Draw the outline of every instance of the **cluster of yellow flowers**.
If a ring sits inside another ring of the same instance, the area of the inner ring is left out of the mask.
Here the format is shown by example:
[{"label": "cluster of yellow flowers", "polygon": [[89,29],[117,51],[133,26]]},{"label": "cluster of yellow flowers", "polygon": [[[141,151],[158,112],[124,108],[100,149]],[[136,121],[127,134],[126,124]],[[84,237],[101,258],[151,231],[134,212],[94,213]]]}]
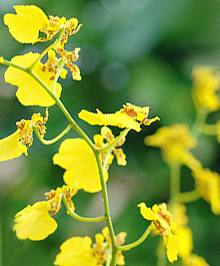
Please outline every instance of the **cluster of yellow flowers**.
[{"label": "cluster of yellow flowers", "polygon": [[[80,69],[75,63],[79,57],[80,47],[71,52],[64,49],[69,37],[78,32],[81,26],[76,18],[69,19],[49,16],[49,19],[41,9],[33,5],[28,6],[14,6],[16,14],[6,14],[3,21],[8,27],[11,34],[18,42],[27,43],[45,42],[57,38],[41,54],[29,52],[25,54],[14,57],[9,61],[0,56],[0,63],[8,66],[5,75],[5,81],[17,87],[16,96],[21,104],[27,106],[35,105],[47,108],[45,118],[39,113],[34,113],[30,120],[22,120],[16,123],[17,129],[14,133],[0,140],[0,161],[4,161],[19,157],[23,154],[28,155],[27,151],[33,142],[33,130],[43,144],[50,145],[62,138],[70,129],[74,129],[81,137],[65,139],[61,144],[58,152],[53,156],[53,163],[65,169],[63,179],[66,185],[46,193],[46,200],[40,201],[26,207],[15,215],[14,231],[19,239],[43,240],[57,229],[57,222],[52,218],[60,209],[63,202],[68,214],[74,218],[84,222],[96,222],[105,221],[107,226],[102,230],[102,234],[96,234],[94,244],[90,237],[73,237],[65,241],[60,247],[61,251],[56,257],[54,264],[61,266],[76,266],[124,265],[125,261],[121,251],[126,251],[137,246],[145,240],[152,231],[162,236],[168,259],[171,263],[177,260],[177,254],[181,257],[184,265],[208,266],[204,259],[192,253],[193,248],[192,233],[188,225],[188,219],[184,203],[201,197],[210,203],[212,211],[216,214],[220,214],[220,178],[218,174],[202,167],[201,163],[194,156],[190,150],[197,145],[197,138],[193,137],[187,125],[176,125],[160,128],[154,135],[146,137],[145,144],[161,148],[164,160],[175,170],[183,165],[189,167],[195,180],[196,190],[185,195],[177,186],[174,179],[169,206],[173,217],[165,203],[148,208],[143,202],[138,205],[141,214],[150,224],[140,238],[132,243],[124,245],[127,233],[123,232],[115,235],[109,210],[107,188],[106,183],[109,177],[108,170],[115,156],[118,165],[126,166],[126,156],[121,147],[124,143],[129,130],[140,131],[142,125],[148,126],[160,118],[148,118],[149,112],[149,107],[140,107],[127,103],[118,111],[106,115],[97,109],[95,113],[83,109],[77,116],[91,125],[98,125],[102,126],[100,133],[95,135],[92,141],[74,120],[60,100],[62,87],[58,82],[59,77],[65,80],[67,73],[66,67],[71,71],[73,80],[81,81]],[[218,74],[209,68],[197,68],[193,72],[194,85],[193,94],[195,103],[199,116],[204,116],[197,121],[203,121],[210,111],[220,110],[220,101],[216,94],[220,81]],[[90,193],[102,191],[105,213],[102,217],[83,217],[76,214],[72,198],[80,189]],[[58,106],[68,121],[67,127],[52,140],[45,140],[46,129],[45,125],[48,119],[48,108],[54,104]],[[194,132],[216,134],[220,140],[220,120],[214,125],[196,124]],[[115,126],[123,130],[116,138],[108,126]],[[46,63],[40,62],[45,55],[48,59]],[[170,176],[177,180],[180,176]]]},{"label": "cluster of yellow flowers", "polygon": [[[193,70],[192,77],[194,82],[193,87],[193,98],[197,112],[197,118],[194,126],[191,131],[187,124],[176,124],[159,128],[155,134],[145,138],[145,144],[151,146],[158,147],[161,149],[163,158],[171,168],[171,178],[174,184],[171,192],[170,207],[174,218],[177,223],[177,229],[175,232],[181,239],[181,243],[178,249],[178,255],[183,259],[183,264],[187,266],[192,265],[206,266],[208,265],[204,259],[192,253],[193,247],[193,242],[192,233],[188,225],[188,218],[186,214],[186,208],[184,204],[196,200],[200,197],[210,203],[212,212],[216,215],[220,215],[220,175],[216,172],[214,172],[207,168],[203,168],[201,162],[196,158],[190,150],[199,144],[197,138],[199,134],[216,135],[219,143],[220,129],[220,120],[213,125],[205,123],[209,113],[220,110],[220,100],[217,93],[220,89],[220,75],[219,70],[210,67],[196,66]],[[181,165],[187,166],[192,172],[192,176],[195,181],[195,190],[182,193],[180,185],[180,169]],[[172,175],[172,168],[174,174]]]}]

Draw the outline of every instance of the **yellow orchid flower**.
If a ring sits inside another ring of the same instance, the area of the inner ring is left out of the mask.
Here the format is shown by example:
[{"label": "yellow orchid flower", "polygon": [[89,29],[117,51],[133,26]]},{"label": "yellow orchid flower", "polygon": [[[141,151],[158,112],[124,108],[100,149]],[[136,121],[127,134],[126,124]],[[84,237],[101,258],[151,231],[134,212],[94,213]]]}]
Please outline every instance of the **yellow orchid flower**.
[{"label": "yellow orchid flower", "polygon": [[[66,18],[61,18],[57,17],[49,16],[49,20],[43,11],[38,7],[34,5],[22,5],[20,6],[13,6],[17,14],[6,14],[4,17],[4,22],[8,27],[11,34],[18,42],[25,43],[34,43],[40,41],[46,41],[51,39],[63,28],[65,32],[65,36],[75,34],[80,28],[82,24],[78,25],[78,21],[76,18],[72,18],[66,21]],[[46,38],[39,38],[39,32],[46,34]]]},{"label": "yellow orchid flower", "polygon": [[55,261],[54,262],[55,265],[64,266],[78,266],[76,265],[85,266],[96,266],[98,265],[97,261],[98,262],[97,258],[93,256],[93,249],[91,248],[92,242],[91,238],[90,238],[86,236],[84,238],[82,237],[73,237],[65,241],[60,247],[61,251],[56,257]]},{"label": "yellow orchid flower", "polygon": [[215,69],[211,67],[201,66],[197,66],[193,68],[192,77],[194,82],[193,93],[193,98],[197,109],[203,107],[210,111],[216,111],[220,109],[220,100],[217,94],[217,93],[220,89],[220,74],[218,69]]},{"label": "yellow orchid flower", "polygon": [[197,145],[197,140],[191,136],[188,126],[184,124],[176,124],[169,126],[165,126],[158,129],[156,133],[152,135],[145,138],[145,144],[151,146],[155,147],[159,147],[162,151],[163,156],[165,161],[170,164],[177,162],[186,165],[191,169],[195,171],[197,169],[201,169],[202,167],[201,163],[197,160],[189,150],[193,148]]},{"label": "yellow orchid flower", "polygon": [[83,120],[92,125],[105,125],[116,126],[120,128],[123,128],[132,129],[138,132],[141,130],[140,126],[141,124],[148,125],[160,119],[157,117],[150,119],[148,117],[149,111],[149,107],[143,107],[143,108],[127,103],[122,109],[113,114],[104,114],[99,110],[97,108],[97,114],[84,110],[83,110],[78,114],[79,118]]},{"label": "yellow orchid flower", "polygon": [[13,228],[14,231],[16,231],[16,234],[19,239],[28,239],[36,241],[44,239],[55,231],[57,227],[57,224],[55,220],[49,215],[47,207],[47,202],[45,201],[41,201],[43,202],[38,202],[31,206],[29,205],[25,208],[16,214],[15,219],[15,224]]},{"label": "yellow orchid flower", "polygon": [[28,148],[32,145],[33,141],[33,127],[36,127],[39,132],[43,138],[46,131],[45,132],[46,129],[45,124],[48,118],[48,113],[46,110],[46,114],[45,118],[42,117],[40,113],[34,113],[31,118],[31,120],[26,120],[22,119],[22,120],[16,123],[16,124],[18,128],[14,133],[5,138],[0,140],[0,151],[1,149],[0,157],[0,161],[5,161],[10,160],[14,158],[20,157],[23,153],[27,156],[27,152]]},{"label": "yellow orchid flower", "polygon": [[[86,142],[86,141],[82,139],[77,138],[75,139],[67,139],[62,142],[58,153],[54,155],[53,159],[53,163],[60,166],[66,170],[63,177],[66,184],[72,187],[78,187],[78,189],[82,189],[85,191],[92,193],[98,192],[102,189],[101,185],[99,172],[98,167],[95,156],[92,150]],[[106,169],[105,176],[105,180],[108,181],[108,174]]]},{"label": "yellow orchid flower", "polygon": [[142,202],[142,203],[138,204],[138,207],[140,207],[140,212],[143,217],[147,220],[152,221],[151,226],[151,228],[155,230],[158,234],[162,236],[164,241],[164,245],[166,245],[167,249],[167,254],[168,260],[172,263],[177,260],[178,246],[179,246],[181,241],[180,240],[179,236],[173,235],[173,232],[176,228],[176,224],[177,223],[173,222],[172,216],[167,209],[167,207],[165,203],[158,205],[155,204],[152,208],[146,207],[146,204]]},{"label": "yellow orchid flower", "polygon": [[[54,264],[60,266],[79,266],[77,265],[84,266],[94,266],[103,265],[106,261],[108,257],[108,252],[112,252],[110,248],[111,243],[108,229],[107,227],[102,230],[102,234],[99,233],[95,235],[95,243],[92,244],[91,238],[87,236],[83,237],[73,237],[65,241],[60,247],[61,251],[56,257]],[[116,242],[119,247],[124,244],[125,238],[127,234],[124,232],[120,232],[116,237]],[[121,251],[117,251],[116,265],[125,265],[124,258]]]},{"label": "yellow orchid flower", "polygon": [[195,179],[195,182],[197,189],[201,196],[203,198],[208,202],[210,203],[212,212],[216,215],[220,215],[220,175],[216,172],[212,172],[210,169],[206,168],[205,169],[201,169],[200,171],[193,172],[193,175]]},{"label": "yellow orchid flower", "polygon": [[[55,102],[52,98],[40,84],[32,77],[28,74],[21,70],[15,68],[11,66],[9,66],[5,73],[5,82],[18,86],[18,89],[16,95],[18,99],[23,105],[27,106],[31,105],[46,106],[51,106],[55,104]],[[40,62],[38,62],[33,69],[33,71],[52,91],[55,76],[56,72],[46,67]],[[16,56],[12,58],[11,62],[18,64],[24,67],[29,67],[41,56],[37,53],[30,52],[20,56]],[[58,83],[56,83],[55,92],[58,98],[60,97],[62,89],[61,85]],[[54,56],[54,54],[50,52],[49,57],[50,62],[54,59],[50,58]],[[63,71],[60,77],[65,77],[67,72]]]},{"label": "yellow orchid flower", "polygon": [[15,215],[15,224],[12,230],[16,231],[16,234],[19,239],[29,239],[35,241],[43,240],[49,235],[53,233],[57,228],[57,224],[55,220],[50,216],[56,214],[60,210],[61,206],[61,200],[63,195],[65,195],[72,209],[74,210],[74,206],[70,198],[77,193],[77,190],[66,186],[61,187],[63,188],[57,188],[57,191],[53,190],[46,194],[48,200],[46,201],[37,202],[31,206],[29,205]]}]

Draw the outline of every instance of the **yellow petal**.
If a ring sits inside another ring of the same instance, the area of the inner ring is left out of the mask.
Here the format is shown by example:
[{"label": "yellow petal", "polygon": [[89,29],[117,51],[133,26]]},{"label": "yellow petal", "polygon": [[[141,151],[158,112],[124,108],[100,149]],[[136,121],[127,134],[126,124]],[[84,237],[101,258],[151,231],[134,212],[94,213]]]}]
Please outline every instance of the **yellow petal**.
[{"label": "yellow petal", "polygon": [[74,237],[69,239],[63,243],[60,247],[61,251],[56,257],[54,264],[56,265],[63,266],[93,266],[97,266],[98,264],[98,260],[93,255],[93,251],[91,247],[92,242],[91,238],[87,237],[81,238],[83,237]]},{"label": "yellow petal", "polygon": [[138,207],[140,207],[140,212],[142,216],[146,219],[150,221],[155,220],[158,218],[157,216],[150,208],[146,207],[145,203],[141,202],[143,203],[138,204]]},{"label": "yellow petal", "polygon": [[37,202],[32,206],[29,205],[25,208],[16,214],[15,219],[15,224],[13,228],[14,231],[16,231],[16,234],[19,239],[28,239],[36,241],[45,239],[48,235],[52,234],[56,229],[57,228],[57,224],[55,220],[48,214],[47,205],[48,203],[45,201],[41,202]]},{"label": "yellow petal", "polygon": [[178,246],[179,246],[181,242],[180,237],[174,235],[170,235],[168,238],[167,247],[167,256],[168,260],[172,263],[177,260]]},{"label": "yellow petal", "polygon": [[181,242],[178,248],[178,252],[179,256],[183,259],[186,259],[192,253],[193,247],[193,240],[192,233],[189,227],[178,227],[177,231],[175,233],[181,238]]},{"label": "yellow petal", "polygon": [[27,147],[19,142],[20,138],[19,134],[19,130],[16,131],[16,132],[1,140],[0,141],[0,161],[6,161],[11,159],[16,158],[20,156],[24,153],[27,155]]},{"label": "yellow petal", "polygon": [[[18,86],[18,89],[16,95],[18,99],[23,105],[27,106],[31,105],[44,106],[51,106],[55,104],[55,102],[52,98],[40,84],[29,75],[22,71],[10,66],[5,73],[5,82]],[[10,61],[25,67],[29,67],[39,56],[39,53],[34,53],[28,52],[30,53],[20,56],[16,56]],[[48,85],[51,90],[53,85],[53,80],[51,80],[51,75],[47,72],[43,72],[42,67],[43,66],[40,62],[36,64],[33,70],[38,77],[47,85]],[[56,85],[56,93],[57,97],[60,97],[62,88],[58,82]]]},{"label": "yellow petal", "polygon": [[[53,158],[54,164],[57,164],[66,170],[63,177],[66,184],[72,187],[77,187],[78,189],[82,189],[88,192],[94,193],[100,191],[102,187],[101,186],[99,172],[95,156],[93,152],[84,139],[76,139],[67,139],[63,141],[59,149],[59,151]],[[107,182],[108,176],[106,171],[106,180]]]},{"label": "yellow petal", "polygon": [[39,7],[32,5],[29,5],[25,6],[12,6],[14,7],[17,14],[6,14],[4,17],[4,23],[9,27],[9,31],[14,38],[19,42],[24,43],[33,43],[38,40],[39,32],[40,30],[49,26],[49,23],[47,18],[45,14]]},{"label": "yellow petal", "polygon": [[84,110],[83,110],[78,114],[79,118],[83,120],[92,125],[103,125],[107,126],[108,125],[113,126],[117,126],[121,128],[125,128],[132,129],[139,132],[141,130],[140,125],[139,123],[134,120],[125,113],[118,112],[111,114],[104,114],[99,110],[97,108],[97,114]]}]

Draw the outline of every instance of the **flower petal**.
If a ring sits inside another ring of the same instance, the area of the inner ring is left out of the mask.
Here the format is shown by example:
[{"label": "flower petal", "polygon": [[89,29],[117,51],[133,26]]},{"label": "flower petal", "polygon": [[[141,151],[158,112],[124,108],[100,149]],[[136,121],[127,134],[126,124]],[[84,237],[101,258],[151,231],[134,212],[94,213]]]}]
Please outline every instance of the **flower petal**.
[{"label": "flower petal", "polygon": [[29,205],[25,208],[16,214],[15,219],[15,224],[13,228],[14,231],[16,231],[16,234],[19,239],[28,239],[36,241],[45,239],[48,235],[52,234],[56,229],[57,228],[57,224],[55,220],[49,215],[47,208],[47,203],[48,202],[44,201],[42,202],[38,202],[31,206]]},{"label": "flower petal", "polygon": [[19,142],[20,138],[19,131],[18,129],[17,131],[5,138],[0,140],[0,151],[1,149],[0,157],[0,161],[4,161],[11,160],[11,159],[19,157],[24,153],[27,155],[27,148],[24,144],[20,143]]},{"label": "flower petal", "polygon": [[61,252],[57,255],[54,263],[55,265],[64,266],[74,266],[78,265],[83,266],[95,266],[98,264],[98,260],[93,255],[93,251],[91,247],[92,242],[91,238],[87,237],[81,238],[83,237],[74,237],[69,239],[62,244],[60,248]]},{"label": "flower petal", "polygon": [[117,126],[121,128],[125,128],[132,129],[139,132],[141,130],[140,125],[137,121],[134,120],[125,113],[118,112],[111,114],[104,114],[99,110],[97,108],[97,114],[84,110],[83,110],[78,114],[79,118],[83,120],[92,125],[104,125]]},{"label": "flower petal", "polygon": [[156,214],[151,210],[151,208],[146,207],[145,203],[141,202],[143,203],[138,204],[138,207],[140,207],[140,212],[141,214],[145,219],[150,221],[155,220],[158,218]]},{"label": "flower petal", "polygon": [[181,242],[180,237],[174,235],[170,235],[168,238],[167,247],[167,256],[168,260],[172,263],[177,260],[178,246],[179,246]]},{"label": "flower petal", "polygon": [[[40,84],[34,79],[29,75],[23,71],[22,71],[10,66],[5,73],[5,82],[18,86],[18,89],[16,95],[18,99],[21,103],[26,106],[32,105],[45,106],[50,106],[55,104],[55,102],[52,98]],[[32,53],[30,52],[26,54],[21,56],[16,56],[10,61],[25,67],[29,67],[40,55],[37,53]],[[40,62],[36,64],[33,70],[36,75],[51,89],[53,85],[53,80],[51,80],[51,75],[47,72],[43,72],[42,67],[43,66]],[[56,93],[57,97],[60,97],[62,88],[58,82],[56,85]]]},{"label": "flower petal", "polygon": [[[59,151],[53,158],[54,164],[57,164],[66,170],[63,177],[66,184],[72,187],[76,187],[79,189],[83,189],[88,192],[93,193],[97,192],[101,190],[101,184],[100,179],[99,172],[95,156],[93,152],[86,142],[85,140],[77,138],[78,139],[67,139],[63,141],[59,149]],[[106,180],[107,182],[108,176],[106,171]]]},{"label": "flower petal", "polygon": [[43,11],[38,7],[33,5],[28,5],[26,6],[12,6],[14,7],[17,14],[6,14],[4,17],[4,23],[9,27],[9,31],[14,38],[19,42],[24,43],[33,43],[38,39],[39,33],[40,30],[46,27],[49,27],[49,23],[47,17]]}]

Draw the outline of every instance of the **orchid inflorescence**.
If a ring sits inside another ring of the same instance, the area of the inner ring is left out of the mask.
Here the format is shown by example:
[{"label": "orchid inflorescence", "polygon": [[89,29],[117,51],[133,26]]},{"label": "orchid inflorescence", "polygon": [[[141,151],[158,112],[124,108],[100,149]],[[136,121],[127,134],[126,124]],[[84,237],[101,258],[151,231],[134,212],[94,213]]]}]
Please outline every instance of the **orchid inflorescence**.
[{"label": "orchid inflorescence", "polygon": [[[46,198],[24,208],[15,215],[15,223],[13,229],[19,239],[29,239],[35,241],[43,240],[58,229],[54,217],[64,204],[68,215],[82,222],[98,222],[105,221],[106,225],[101,232],[96,234],[94,244],[90,237],[73,236],[65,241],[60,248],[60,253],[56,256],[54,264],[60,266],[76,266],[125,265],[123,252],[131,249],[139,245],[148,237],[151,232],[160,236],[163,242],[162,248],[158,249],[159,253],[166,251],[168,260],[172,263],[180,256],[184,266],[194,265],[203,266],[208,265],[203,258],[192,253],[193,246],[192,233],[188,225],[188,220],[185,203],[192,201],[201,197],[210,203],[213,213],[220,214],[220,178],[218,174],[206,168],[196,159],[190,150],[196,146],[198,142],[196,138],[197,134],[216,134],[220,141],[220,121],[214,125],[202,124],[197,121],[204,121],[209,112],[220,110],[220,101],[216,94],[220,83],[220,77],[216,70],[205,67],[196,67],[193,72],[194,85],[193,94],[195,105],[199,116],[204,118],[197,120],[192,134],[187,125],[176,124],[169,127],[162,127],[153,135],[145,138],[145,144],[161,148],[164,159],[171,168],[171,176],[172,184],[169,204],[163,203],[148,208],[144,202],[137,204],[144,219],[148,221],[148,227],[139,239],[129,244],[125,244],[126,232],[115,234],[108,204],[107,182],[109,178],[109,169],[115,156],[118,165],[124,166],[127,164],[126,157],[121,147],[125,143],[127,134],[132,130],[140,132],[143,126],[148,126],[160,118],[149,118],[149,107],[140,107],[127,102],[120,110],[113,113],[104,113],[98,109],[94,112],[83,110],[78,114],[79,118],[91,125],[97,125],[101,126],[100,134],[96,134],[92,141],[75,121],[61,100],[62,85],[58,82],[59,78],[65,79],[69,70],[72,75],[73,80],[81,81],[80,69],[76,63],[79,57],[80,47],[76,48],[72,51],[66,51],[65,46],[69,37],[77,33],[82,26],[75,17],[70,19],[48,16],[38,7],[31,4],[26,6],[14,6],[16,14],[6,14],[3,19],[11,34],[18,42],[27,44],[55,40],[42,53],[30,52],[14,57],[9,61],[0,56],[0,63],[8,66],[4,78],[7,83],[17,86],[16,97],[23,106],[38,106],[46,108],[44,117],[39,113],[34,113],[29,121],[24,119],[16,123],[17,129],[14,133],[0,140],[0,162],[19,157],[24,153],[28,157],[28,149],[33,145],[34,134],[45,145],[50,145],[61,139],[72,129],[78,133],[79,138],[68,138],[63,140],[58,151],[53,157],[53,163],[62,167],[65,171],[63,177],[65,185],[52,190],[45,194]],[[105,214],[98,217],[84,217],[77,214],[73,198],[77,193],[79,189],[89,193],[95,193],[102,191]],[[49,115],[49,107],[56,104],[67,120],[67,126],[57,136],[50,140],[44,139],[46,132],[46,125]],[[188,167],[192,172],[196,188],[193,192],[183,193],[175,183],[179,183],[181,165]],[[111,126],[118,127],[121,131],[117,137],[112,134]],[[47,61],[42,63],[43,57],[47,57]]]}]

